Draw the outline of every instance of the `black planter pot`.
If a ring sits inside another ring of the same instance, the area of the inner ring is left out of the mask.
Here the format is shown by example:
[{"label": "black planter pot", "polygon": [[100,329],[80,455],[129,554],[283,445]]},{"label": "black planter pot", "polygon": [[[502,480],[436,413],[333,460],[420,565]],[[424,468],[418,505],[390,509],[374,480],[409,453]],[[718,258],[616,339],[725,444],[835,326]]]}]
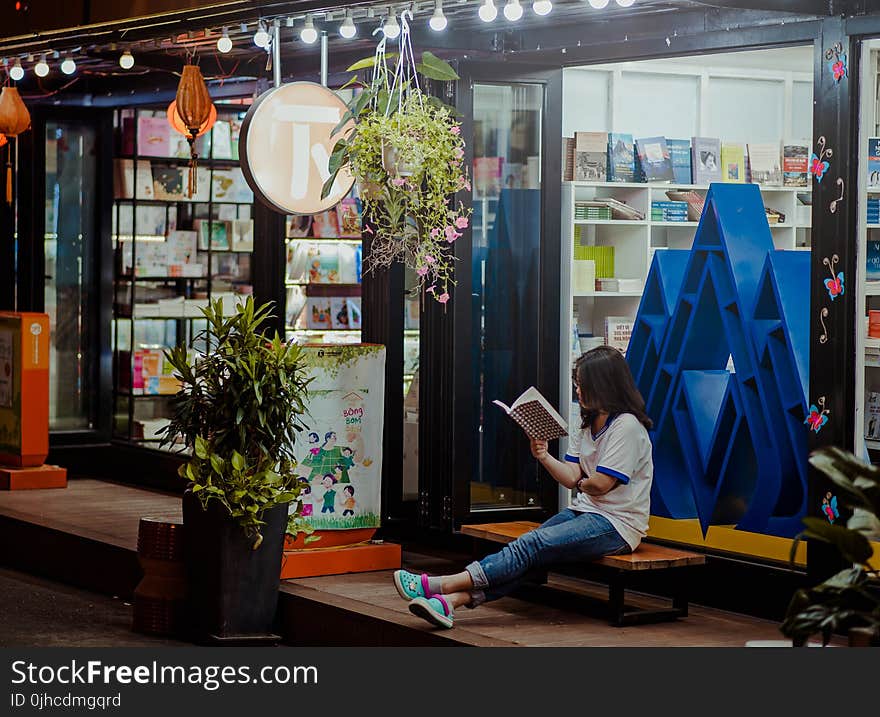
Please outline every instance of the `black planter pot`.
[{"label": "black planter pot", "polygon": [[253,542],[217,500],[209,502],[207,510],[203,510],[199,498],[188,492],[183,497],[184,541],[188,591],[187,612],[190,637],[197,643],[248,643],[277,642],[279,637],[271,633],[277,606],[284,536],[288,514],[287,504],[279,506],[264,512],[263,541],[257,550],[252,549]]}]

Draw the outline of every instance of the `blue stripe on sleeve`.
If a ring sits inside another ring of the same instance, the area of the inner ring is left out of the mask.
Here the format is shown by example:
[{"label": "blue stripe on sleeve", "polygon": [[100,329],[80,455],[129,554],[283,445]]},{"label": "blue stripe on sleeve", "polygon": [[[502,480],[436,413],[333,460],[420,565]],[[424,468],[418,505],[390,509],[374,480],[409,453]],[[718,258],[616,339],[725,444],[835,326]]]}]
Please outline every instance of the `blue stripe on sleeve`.
[{"label": "blue stripe on sleeve", "polygon": [[564,457],[565,461],[573,463],[579,463],[579,459],[580,460],[578,456],[573,456],[566,453]]},{"label": "blue stripe on sleeve", "polygon": [[615,478],[621,482],[621,483],[628,484],[630,480],[630,477],[620,472],[610,468],[601,465],[596,467],[596,471]]}]

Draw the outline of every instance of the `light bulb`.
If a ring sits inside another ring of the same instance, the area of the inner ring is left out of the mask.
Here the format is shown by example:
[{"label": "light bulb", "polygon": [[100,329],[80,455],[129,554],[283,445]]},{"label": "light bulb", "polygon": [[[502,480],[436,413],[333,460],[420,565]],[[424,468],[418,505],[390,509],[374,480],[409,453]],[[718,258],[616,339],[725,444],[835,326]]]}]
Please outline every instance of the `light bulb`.
[{"label": "light bulb", "polygon": [[119,62],[120,66],[124,69],[131,69],[134,65],[134,59],[130,51],[126,50],[119,58]]},{"label": "light bulb", "polygon": [[72,58],[68,56],[62,62],[60,66],[62,72],[67,75],[71,75],[75,73],[76,69],[76,63]]},{"label": "light bulb", "polygon": [[232,41],[229,36],[228,29],[225,27],[223,27],[221,36],[217,42],[217,50],[222,53],[226,53],[230,52],[233,46]]},{"label": "light bulb", "polygon": [[544,16],[548,15],[551,11],[553,6],[551,0],[536,0],[533,4],[532,8],[534,13],[540,16]]},{"label": "light bulb", "polygon": [[339,29],[339,35],[346,39],[351,39],[358,33],[351,14],[351,10],[347,10],[346,15]]},{"label": "light bulb", "polygon": [[518,0],[508,0],[508,1],[504,8],[503,12],[506,19],[511,22],[518,21],[523,16],[523,9]]},{"label": "light bulb", "polygon": [[49,72],[49,66],[46,60],[45,55],[42,55],[40,59],[36,64],[34,68],[35,74],[40,77],[46,77]]},{"label": "light bulb", "polygon": [[608,6],[610,0],[589,0],[589,4],[595,9],[603,9]]},{"label": "light bulb", "polygon": [[401,31],[395,14],[391,14],[386,20],[383,26],[383,32],[388,39],[396,39],[400,34]]},{"label": "light bulb", "polygon": [[314,25],[311,15],[307,16],[303,27],[300,33],[300,39],[307,44],[313,44],[318,38],[318,33]]},{"label": "light bulb", "polygon": [[268,47],[270,40],[270,36],[264,24],[260,21],[258,28],[253,37],[253,41],[256,46],[262,48]]},{"label": "light bulb", "polygon": [[431,29],[437,32],[441,32],[447,27],[448,21],[444,14],[442,4],[442,0],[436,0],[435,7],[433,14],[429,21],[429,25]]},{"label": "light bulb", "polygon": [[632,6],[634,4],[635,0],[616,0],[616,3],[621,7],[627,8]]},{"label": "light bulb", "polygon": [[479,18],[484,22],[491,22],[495,20],[498,13],[496,8],[491,0],[487,0],[479,7],[478,14]]},{"label": "light bulb", "polygon": [[21,63],[20,59],[17,59],[14,65],[9,72],[10,78],[15,81],[19,81],[23,79],[25,73]]}]

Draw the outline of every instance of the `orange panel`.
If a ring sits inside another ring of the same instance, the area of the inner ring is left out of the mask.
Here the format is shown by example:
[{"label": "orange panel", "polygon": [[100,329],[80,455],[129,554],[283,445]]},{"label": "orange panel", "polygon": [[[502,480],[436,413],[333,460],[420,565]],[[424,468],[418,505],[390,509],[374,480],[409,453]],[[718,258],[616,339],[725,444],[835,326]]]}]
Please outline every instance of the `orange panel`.
[{"label": "orange panel", "polygon": [[0,466],[0,490],[22,490],[33,489],[66,488],[67,482],[67,471],[63,467],[48,465],[43,465],[38,467],[10,468]]},{"label": "orange panel", "polygon": [[324,549],[310,549],[284,552],[282,562],[281,579],[297,578],[350,573],[397,569],[401,567],[401,546],[397,544],[383,543]]}]

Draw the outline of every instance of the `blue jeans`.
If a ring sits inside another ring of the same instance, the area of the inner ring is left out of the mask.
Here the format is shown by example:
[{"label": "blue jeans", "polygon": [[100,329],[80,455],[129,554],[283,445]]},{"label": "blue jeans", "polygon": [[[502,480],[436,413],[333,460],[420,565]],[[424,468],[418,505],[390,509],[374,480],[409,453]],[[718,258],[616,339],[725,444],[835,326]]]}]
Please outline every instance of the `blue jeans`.
[{"label": "blue jeans", "polygon": [[514,589],[530,571],[556,563],[573,562],[589,562],[604,556],[631,552],[631,548],[605,517],[594,513],[577,512],[570,509],[565,509],[538,527],[505,546],[502,550],[470,564],[466,568],[473,581],[470,607],[502,597]]}]

